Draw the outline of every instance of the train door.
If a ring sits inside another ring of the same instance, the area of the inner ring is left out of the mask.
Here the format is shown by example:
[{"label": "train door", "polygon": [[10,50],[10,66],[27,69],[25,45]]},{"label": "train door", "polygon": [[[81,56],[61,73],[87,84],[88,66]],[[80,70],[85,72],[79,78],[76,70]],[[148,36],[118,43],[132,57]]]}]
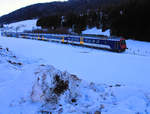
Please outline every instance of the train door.
[{"label": "train door", "polygon": [[114,48],[115,50],[119,50],[119,45],[121,44],[117,41],[115,41],[114,45],[115,43]]}]

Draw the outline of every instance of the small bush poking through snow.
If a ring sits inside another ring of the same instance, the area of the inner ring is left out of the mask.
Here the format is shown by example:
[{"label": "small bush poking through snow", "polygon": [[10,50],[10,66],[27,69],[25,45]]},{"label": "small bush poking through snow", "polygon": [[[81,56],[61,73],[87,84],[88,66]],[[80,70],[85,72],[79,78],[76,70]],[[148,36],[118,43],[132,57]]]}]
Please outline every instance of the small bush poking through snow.
[{"label": "small bush poking through snow", "polygon": [[[91,83],[89,84],[77,78],[77,76],[73,75],[70,74],[66,72],[62,72],[58,70],[57,70],[52,66],[46,65],[42,65],[36,70],[35,75],[35,81],[32,88],[31,98],[33,102],[38,102],[42,103],[42,106],[40,110],[41,114],[44,110],[44,112],[58,112],[58,110],[64,113],[69,113],[67,112],[73,113],[90,112],[92,111],[93,113],[97,111],[98,112],[99,110],[99,113],[104,107],[104,105],[100,102],[104,101],[108,101],[106,99],[108,97],[114,97],[109,94],[104,93],[105,91],[105,85],[99,85],[99,87],[98,89],[94,83]],[[77,110],[72,108],[75,107],[77,108]],[[93,103],[96,103],[94,106]]]},{"label": "small bush poking through snow", "polygon": [[13,62],[10,60],[8,60],[8,63],[15,65],[22,65],[22,63],[18,62],[19,63]]},{"label": "small bush poking through snow", "polygon": [[0,55],[1,63],[2,61],[10,64],[14,66],[22,66],[23,65],[20,61],[19,63],[16,57],[9,49],[10,48],[4,48],[0,46]]},{"label": "small bush poking through snow", "polygon": [[56,83],[56,87],[54,89],[54,93],[58,95],[59,95],[63,93],[64,93],[64,91],[68,89],[68,81],[61,80],[59,75],[56,74],[54,78],[54,79]]}]

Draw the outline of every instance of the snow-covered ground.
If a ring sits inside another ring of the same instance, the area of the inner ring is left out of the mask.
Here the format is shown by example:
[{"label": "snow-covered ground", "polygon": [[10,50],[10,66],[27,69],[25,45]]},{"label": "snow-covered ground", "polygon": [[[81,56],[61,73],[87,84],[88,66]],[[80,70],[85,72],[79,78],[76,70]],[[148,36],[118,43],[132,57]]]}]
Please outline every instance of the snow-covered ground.
[{"label": "snow-covered ground", "polygon": [[137,41],[131,40],[127,40],[127,44],[128,50],[122,53],[117,53],[80,47],[62,44],[41,41],[6,37],[0,36],[0,109],[0,114],[35,114],[42,113],[42,111],[46,111],[58,114],[59,113],[68,114],[72,113],[77,114],[81,114],[86,113],[93,114],[97,111],[102,112],[102,114],[150,114],[150,82],[149,84],[150,76],[149,78],[150,70],[150,43],[146,42]]},{"label": "snow-covered ground", "polygon": [[148,81],[150,72],[149,68],[150,62],[150,50],[149,43],[142,42],[136,41],[138,46],[138,44],[144,44],[144,46],[140,47],[132,48],[134,44],[135,41],[129,40],[127,41],[127,45],[129,49],[125,52],[123,53],[119,53],[109,52],[102,50],[98,50],[79,47],[73,47],[70,45],[66,45],[48,42],[21,39],[9,38],[3,38],[1,37],[0,41],[2,45],[3,46],[8,47],[20,57],[25,57],[30,58],[34,60],[41,61],[41,63],[43,63],[53,65],[57,68],[62,70],[66,70],[71,73],[78,75],[81,78],[85,80],[90,81],[101,83],[121,83],[134,85],[133,84],[145,85],[150,87],[149,80]]},{"label": "snow-covered ground", "polygon": [[144,42],[132,40],[127,40],[128,51],[127,49],[126,53],[133,55],[146,56],[150,56],[150,43],[148,42]]},{"label": "snow-covered ground", "polygon": [[6,31],[17,32],[15,31],[19,32],[30,31],[35,29],[39,29],[41,28],[36,26],[37,19],[32,19],[34,20],[27,20],[14,23],[4,25],[4,30]]},{"label": "snow-covered ground", "polygon": [[[127,59],[133,56],[136,58],[141,57],[138,55],[122,54],[118,54],[109,52],[92,50],[84,48],[74,47],[66,45],[58,44],[47,42],[34,41],[30,40],[7,38],[1,37],[0,42],[1,45],[0,50],[0,94],[1,92],[0,101],[0,114],[40,114],[50,112],[56,114],[60,113],[65,114],[81,114],[88,113],[92,114],[100,112],[103,114],[150,114],[150,96],[149,85],[144,87],[138,85],[138,82],[133,85],[128,85],[127,81],[120,83],[115,83],[117,77],[110,80],[105,81],[99,80],[104,78],[108,79],[108,77],[101,73],[95,76],[95,70],[100,66],[105,64],[98,65],[99,63],[95,64],[93,71],[87,70],[88,73],[93,72],[93,75],[86,77],[80,77],[82,75],[77,75],[82,79],[82,80],[71,74],[65,71],[61,71],[57,69],[50,65],[43,65],[50,62],[46,60],[58,61],[62,65],[65,56],[67,57],[69,62],[67,64],[71,67],[70,63],[69,65],[70,60],[67,56],[71,57],[68,52],[70,49],[70,54],[76,54],[82,58],[82,55],[89,53],[86,59],[90,59],[91,62],[94,52],[97,56],[101,53],[104,57],[108,56],[113,60],[112,55],[116,56],[115,60],[123,55],[127,57]],[[138,73],[144,71],[137,71],[136,77],[132,74],[127,76],[129,83],[132,79],[133,83],[140,75]],[[77,63],[74,71],[79,70],[81,64],[89,65],[89,63],[83,63],[81,59],[75,60]],[[149,61],[149,56],[144,57],[148,59],[146,62],[143,58],[139,58],[144,64],[137,64],[144,66],[140,68],[146,68],[145,63]],[[56,52],[60,56],[53,59],[53,54],[56,55]],[[45,54],[41,59],[41,52],[47,53],[47,57]],[[43,45],[47,46],[48,50],[43,50]],[[97,78],[97,83],[91,83],[92,79],[96,80]],[[35,45],[40,47],[33,51]],[[149,79],[147,75],[148,79],[144,79],[143,85]],[[127,67],[124,72],[129,72],[129,68]],[[101,69],[107,72],[112,69]],[[112,80],[115,82],[111,84],[106,82],[108,82]],[[119,73],[122,77],[122,72],[119,71],[115,74]],[[18,53],[24,51],[27,55],[20,53]],[[62,49],[60,48],[64,49],[62,54],[60,49]],[[20,43],[24,41],[24,45]],[[36,57],[32,55],[37,54]],[[32,47],[26,48],[32,45]],[[61,61],[57,60],[61,58]],[[144,75],[141,76],[144,78]],[[53,48],[53,46],[57,46]],[[119,74],[118,77],[120,79]],[[50,57],[47,59],[45,58]]]}]

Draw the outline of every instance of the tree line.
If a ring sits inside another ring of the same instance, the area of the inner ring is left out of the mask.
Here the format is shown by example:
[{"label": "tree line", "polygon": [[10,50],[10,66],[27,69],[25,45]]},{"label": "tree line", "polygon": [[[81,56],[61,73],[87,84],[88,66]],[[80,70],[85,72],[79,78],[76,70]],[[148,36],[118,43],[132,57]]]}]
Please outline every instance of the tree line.
[{"label": "tree line", "polygon": [[88,13],[84,13],[78,14],[74,13],[70,13],[64,16],[61,15],[61,16],[56,15],[52,16],[43,17],[38,20],[37,22],[37,26],[42,26],[40,27],[44,28],[54,29],[62,27],[66,28],[70,28],[74,31],[72,32],[79,33],[80,35],[81,31],[82,31],[86,29],[87,27],[90,28],[95,27],[100,28],[100,13],[96,13],[95,11],[89,11]]},{"label": "tree line", "polygon": [[4,24],[9,23],[25,20],[38,18],[37,25],[47,29],[53,32],[57,31],[58,33],[64,30],[70,30],[70,29],[74,32],[79,34],[84,30],[87,28],[98,27],[96,28],[101,28],[103,31],[109,29],[111,30],[111,35],[120,36],[127,38],[131,38],[135,39],[140,40],[150,41],[149,34],[148,34],[150,30],[150,16],[149,18],[150,10],[150,1],[148,0],[69,0],[66,2],[53,2],[49,3],[37,4],[25,7],[15,11],[7,15],[0,17],[0,24]]},{"label": "tree line", "polygon": [[89,28],[95,27],[100,28],[104,31],[104,30],[109,29],[111,30],[111,35],[120,36],[127,38],[132,38],[138,40],[150,41],[149,34],[148,34],[150,30],[150,16],[149,18],[150,10],[150,1],[148,0],[120,0],[119,4],[109,4],[101,6],[94,8],[90,8],[90,7],[85,10],[85,9],[80,12],[77,12],[73,11],[68,13],[64,15],[54,15],[50,16],[42,17],[37,21],[37,25],[42,27],[43,28],[55,29],[58,28],[62,27],[67,28],[72,28],[74,32],[78,33],[79,34],[88,27]]}]

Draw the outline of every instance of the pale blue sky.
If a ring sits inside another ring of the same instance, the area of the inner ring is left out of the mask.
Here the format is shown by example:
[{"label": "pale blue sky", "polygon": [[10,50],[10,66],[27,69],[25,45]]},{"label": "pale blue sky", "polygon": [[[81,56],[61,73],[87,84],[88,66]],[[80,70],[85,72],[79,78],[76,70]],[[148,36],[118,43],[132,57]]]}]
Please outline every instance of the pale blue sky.
[{"label": "pale blue sky", "polygon": [[66,1],[64,0],[1,0],[0,5],[0,16],[5,15],[3,14],[7,14],[15,10],[28,5],[38,3],[48,2],[57,1]]}]

